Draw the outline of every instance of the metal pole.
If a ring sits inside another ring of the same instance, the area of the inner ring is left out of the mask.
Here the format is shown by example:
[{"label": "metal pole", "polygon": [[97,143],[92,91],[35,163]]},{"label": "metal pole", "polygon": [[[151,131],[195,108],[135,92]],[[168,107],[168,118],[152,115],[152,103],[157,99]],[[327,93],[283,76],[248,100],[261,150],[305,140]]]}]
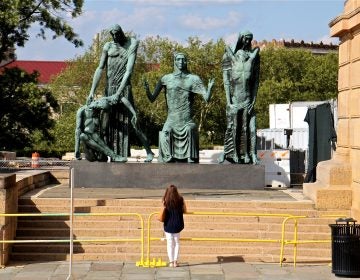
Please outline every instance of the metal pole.
[{"label": "metal pole", "polygon": [[74,181],[73,168],[70,168],[70,250],[69,269],[69,274],[67,278],[67,280],[71,279],[72,275],[73,249],[73,207],[73,183]]}]

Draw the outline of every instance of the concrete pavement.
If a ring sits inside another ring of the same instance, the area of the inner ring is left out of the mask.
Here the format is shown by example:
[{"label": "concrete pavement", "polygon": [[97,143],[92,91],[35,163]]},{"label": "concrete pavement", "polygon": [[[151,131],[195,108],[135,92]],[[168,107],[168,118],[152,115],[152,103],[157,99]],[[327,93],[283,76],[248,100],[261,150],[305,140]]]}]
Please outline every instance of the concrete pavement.
[{"label": "concrete pavement", "polygon": [[[331,271],[331,266],[328,264],[299,264],[296,268],[288,264],[281,267],[277,264],[251,263],[235,262],[213,263],[180,263],[180,266],[176,268],[165,267],[157,268],[150,268],[138,267],[133,263],[111,262],[99,262],[89,261],[87,262],[73,262],[72,277],[68,279],[89,280],[164,280],[170,279],[175,280],[249,280],[253,279],[274,280],[315,280],[350,279],[348,278],[335,276]],[[0,269],[0,280],[64,280],[68,278],[69,272],[69,262],[40,262],[38,263],[11,263],[6,268]]]}]

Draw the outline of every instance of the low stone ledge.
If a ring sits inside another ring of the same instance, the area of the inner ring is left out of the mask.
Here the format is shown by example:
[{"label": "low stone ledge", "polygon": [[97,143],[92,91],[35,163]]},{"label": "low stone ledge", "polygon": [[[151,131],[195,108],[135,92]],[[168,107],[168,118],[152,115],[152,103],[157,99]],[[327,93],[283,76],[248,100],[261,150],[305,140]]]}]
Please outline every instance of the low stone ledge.
[{"label": "low stone ledge", "polygon": [[2,151],[0,151],[0,160],[15,160],[16,158],[16,152]]},{"label": "low stone ledge", "polygon": [[[6,214],[9,213],[17,213],[18,204],[18,200],[16,180],[16,174],[10,174],[8,175],[0,175],[0,213]],[[17,217],[7,217],[1,216],[0,218],[1,238],[5,238],[7,240],[13,240],[15,236],[17,223]],[[8,262],[9,258],[9,254],[11,249],[11,244],[0,244],[1,248],[0,266],[4,265]]]},{"label": "low stone ledge", "polygon": [[0,189],[6,189],[10,187],[15,185],[16,181],[16,175],[14,174],[10,174],[8,175],[0,175]]}]

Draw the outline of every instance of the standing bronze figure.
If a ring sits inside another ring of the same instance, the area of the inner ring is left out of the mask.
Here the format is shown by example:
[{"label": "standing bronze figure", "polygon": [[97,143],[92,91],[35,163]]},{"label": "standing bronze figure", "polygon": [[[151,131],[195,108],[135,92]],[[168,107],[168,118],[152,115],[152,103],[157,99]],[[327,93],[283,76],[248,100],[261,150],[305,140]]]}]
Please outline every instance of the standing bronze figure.
[{"label": "standing bronze figure", "polygon": [[[87,104],[90,104],[94,97],[96,89],[99,83],[102,72],[106,67],[106,87],[104,96],[119,95],[120,98],[125,97],[131,104],[134,107],[133,97],[131,89],[131,84],[130,80],[133,70],[136,58],[136,54],[139,43],[139,41],[134,38],[126,36],[120,26],[116,23],[110,30],[113,41],[106,43],[103,48],[98,68],[96,70],[94,75],[91,89],[88,97]],[[129,131],[129,110],[122,102],[111,107],[109,112],[103,112],[101,119],[102,126],[101,131],[102,136],[107,144],[116,154],[123,158],[130,156]],[[154,155],[151,150],[147,139],[138,126],[133,124],[135,131],[145,148],[147,153],[147,158],[145,161],[152,161]]]},{"label": "standing bronze figure", "polygon": [[223,58],[223,78],[227,104],[226,110],[227,122],[227,126],[225,134],[223,158],[220,161],[228,160],[233,163],[258,164],[259,160],[257,156],[256,145],[256,117],[254,109],[259,83],[260,62],[259,47],[251,49],[251,42],[253,38],[253,34],[249,31],[245,31],[240,33],[237,43],[233,49],[227,46]]}]

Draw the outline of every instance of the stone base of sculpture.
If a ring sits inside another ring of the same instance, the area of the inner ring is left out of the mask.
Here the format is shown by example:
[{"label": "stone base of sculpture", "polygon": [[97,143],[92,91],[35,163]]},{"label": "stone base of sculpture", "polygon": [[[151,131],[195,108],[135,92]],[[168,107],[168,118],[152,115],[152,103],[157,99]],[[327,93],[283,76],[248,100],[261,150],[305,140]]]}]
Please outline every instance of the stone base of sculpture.
[{"label": "stone base of sculpture", "polygon": [[74,173],[74,187],[95,188],[166,188],[170,183],[182,188],[207,189],[226,189],[230,190],[243,189],[263,189],[265,185],[265,166],[261,165],[208,164],[199,164],[177,163],[168,164],[162,163],[127,163],[123,164],[115,163],[89,162],[81,159],[81,161],[73,161],[72,165]]}]

